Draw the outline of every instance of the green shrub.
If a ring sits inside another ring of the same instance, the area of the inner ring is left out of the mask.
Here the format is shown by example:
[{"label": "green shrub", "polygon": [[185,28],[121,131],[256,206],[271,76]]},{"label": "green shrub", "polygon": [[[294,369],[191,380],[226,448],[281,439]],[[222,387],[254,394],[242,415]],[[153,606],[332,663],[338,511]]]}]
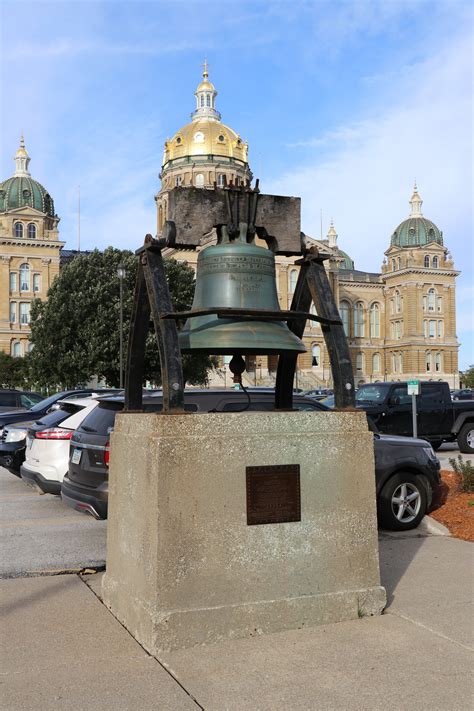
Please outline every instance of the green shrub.
[{"label": "green shrub", "polygon": [[461,476],[461,487],[462,491],[472,493],[474,492],[474,467],[471,463],[471,460],[464,460],[460,453],[457,458],[450,458],[449,462],[455,472]]}]

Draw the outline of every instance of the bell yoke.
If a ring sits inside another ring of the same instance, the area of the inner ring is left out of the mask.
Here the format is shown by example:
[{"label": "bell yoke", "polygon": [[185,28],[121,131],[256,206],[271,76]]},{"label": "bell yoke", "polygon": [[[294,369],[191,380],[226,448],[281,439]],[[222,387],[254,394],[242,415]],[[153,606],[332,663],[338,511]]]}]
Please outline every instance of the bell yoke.
[{"label": "bell yoke", "polygon": [[[307,251],[299,229],[299,201],[297,201],[297,220],[287,220],[295,215],[295,198],[260,195],[257,180],[255,188],[232,185],[210,191],[191,188],[175,188],[170,199],[170,213],[160,240],[147,235],[144,246],[136,252],[140,258],[129,342],[126,387],[126,409],[141,409],[143,350],[150,312],[153,318],[162,367],[164,412],[182,411],[184,386],[181,366],[180,351],[233,356],[230,366],[236,382],[240,382],[244,355],[279,355],[276,389],[276,408],[291,408],[293,384],[297,354],[307,351],[301,339],[307,319],[320,322],[329,352],[335,389],[336,407],[354,407],[353,375],[347,342],[323,263],[327,256],[314,249]],[[194,300],[191,311],[177,313],[173,311],[164,273],[161,250],[166,247],[195,248],[200,245],[201,238],[215,227],[217,234],[217,244],[203,248],[198,257]],[[275,254],[299,256],[300,271],[290,311],[280,310],[275,279]],[[267,242],[268,248],[255,245],[256,234]],[[185,319],[186,323],[178,334],[176,321]],[[312,300],[316,305],[318,316],[309,313]],[[183,213],[186,224],[181,225]]]}]

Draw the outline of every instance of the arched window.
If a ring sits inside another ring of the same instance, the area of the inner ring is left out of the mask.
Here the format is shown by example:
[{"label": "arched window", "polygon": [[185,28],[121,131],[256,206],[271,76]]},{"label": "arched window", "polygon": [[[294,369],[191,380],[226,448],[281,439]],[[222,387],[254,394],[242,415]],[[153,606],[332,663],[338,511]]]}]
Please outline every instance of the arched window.
[{"label": "arched window", "polygon": [[204,95],[201,95],[200,99],[200,103],[201,107],[204,107]]},{"label": "arched window", "polygon": [[339,309],[344,331],[346,337],[350,337],[350,304],[346,301],[341,301]]},{"label": "arched window", "polygon": [[312,367],[318,367],[320,364],[320,346],[316,344],[313,344],[312,349]]},{"label": "arched window", "polygon": [[176,176],[175,179],[175,186],[177,187],[181,186],[182,182],[182,176]]},{"label": "arched window", "polygon": [[425,368],[426,372],[431,372],[431,353],[430,351],[426,351],[425,356]]},{"label": "arched window", "polygon": [[370,338],[380,338],[380,309],[378,303],[373,303],[370,308]]},{"label": "arched window", "polygon": [[436,296],[436,292],[434,288],[430,288],[428,292],[428,311],[434,311],[435,309]]},{"label": "arched window", "polygon": [[16,222],[14,225],[14,236],[17,238],[22,238],[23,236],[23,224],[20,222]]},{"label": "arched window", "polygon": [[424,266],[425,268],[429,268],[430,266],[430,257],[427,255],[425,255],[424,258]]},{"label": "arched window", "polygon": [[28,226],[28,238],[31,239],[35,239],[36,237],[36,228],[35,224],[31,223],[29,223]]},{"label": "arched window", "polygon": [[226,183],[225,178],[225,174],[219,174],[218,176],[217,183],[219,187],[224,187]]},{"label": "arched window", "polygon": [[20,267],[20,291],[30,291],[30,268],[27,263],[23,263]]},{"label": "arched window", "polygon": [[396,262],[395,258],[392,258],[391,262],[392,266],[392,271],[395,271],[396,269]]},{"label": "arched window", "polygon": [[400,293],[397,289],[397,291],[395,291],[395,309],[396,313],[400,313],[401,311],[401,306],[402,302]]},{"label": "arched window", "polygon": [[434,268],[438,268],[439,264],[439,261],[437,256],[434,256],[432,262],[432,267]]},{"label": "arched window", "polygon": [[298,276],[298,272],[295,268],[290,271],[289,278],[289,287],[290,293],[293,293],[296,287],[297,280]]},{"label": "arched window", "polygon": [[[315,303],[312,303],[310,309],[310,313],[315,316],[317,316],[317,310],[314,304]],[[310,321],[310,327],[313,328],[318,328],[320,324],[316,321]]]},{"label": "arched window", "polygon": [[29,353],[33,350],[34,346],[34,344],[32,343],[28,343],[27,350]]},{"label": "arched window", "polygon": [[365,333],[364,310],[364,306],[362,302],[357,302],[354,307],[354,337],[364,337]]},{"label": "arched window", "polygon": [[380,373],[380,368],[381,362],[379,353],[375,353],[372,358],[372,370],[373,374]]},{"label": "arched window", "polygon": [[195,183],[196,187],[203,187],[204,185],[204,175],[200,173],[195,176]]},{"label": "arched window", "polygon": [[17,313],[17,307],[16,302],[10,302],[10,322],[12,323],[16,323]]},{"label": "arched window", "polygon": [[20,357],[21,355],[21,345],[19,341],[17,341],[12,343],[12,349],[11,353],[13,357]]},{"label": "arched window", "polygon": [[356,356],[356,368],[357,372],[361,372],[364,371],[364,354],[359,352]]},{"label": "arched window", "polygon": [[209,107],[211,106],[211,96],[210,94],[206,94],[206,106]]},{"label": "arched window", "polygon": [[437,353],[435,356],[435,371],[437,372],[441,372],[442,370],[442,355],[441,353]]}]

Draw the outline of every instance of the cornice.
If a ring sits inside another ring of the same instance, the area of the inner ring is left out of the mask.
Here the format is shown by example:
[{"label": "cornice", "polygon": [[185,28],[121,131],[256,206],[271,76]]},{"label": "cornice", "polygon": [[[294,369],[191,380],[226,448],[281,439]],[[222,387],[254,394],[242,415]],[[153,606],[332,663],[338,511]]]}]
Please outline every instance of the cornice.
[{"label": "cornice", "polygon": [[30,248],[35,247],[46,248],[55,247],[62,248],[67,243],[57,240],[43,240],[39,239],[31,240],[19,239],[17,240],[13,238],[7,237],[0,237],[0,245],[4,245]]},{"label": "cornice", "polygon": [[385,282],[389,279],[411,274],[421,274],[433,276],[459,276],[461,272],[454,269],[432,269],[421,267],[418,268],[414,267],[404,269],[395,271],[396,272],[381,273],[381,279]]}]

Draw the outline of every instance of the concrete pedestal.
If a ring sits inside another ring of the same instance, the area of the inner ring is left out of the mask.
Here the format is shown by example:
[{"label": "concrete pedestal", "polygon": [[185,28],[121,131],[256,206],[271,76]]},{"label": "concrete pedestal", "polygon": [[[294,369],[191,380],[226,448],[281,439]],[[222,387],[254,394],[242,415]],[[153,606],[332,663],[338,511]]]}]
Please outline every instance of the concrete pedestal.
[{"label": "concrete pedestal", "polygon": [[[252,412],[244,413],[209,413],[180,415],[118,414],[112,438],[106,573],[103,586],[104,603],[151,654],[226,638],[247,636],[379,614],[385,605],[385,590],[380,586],[375,499],[373,440],[363,412]],[[247,526],[246,466],[300,464],[301,522]]]}]

